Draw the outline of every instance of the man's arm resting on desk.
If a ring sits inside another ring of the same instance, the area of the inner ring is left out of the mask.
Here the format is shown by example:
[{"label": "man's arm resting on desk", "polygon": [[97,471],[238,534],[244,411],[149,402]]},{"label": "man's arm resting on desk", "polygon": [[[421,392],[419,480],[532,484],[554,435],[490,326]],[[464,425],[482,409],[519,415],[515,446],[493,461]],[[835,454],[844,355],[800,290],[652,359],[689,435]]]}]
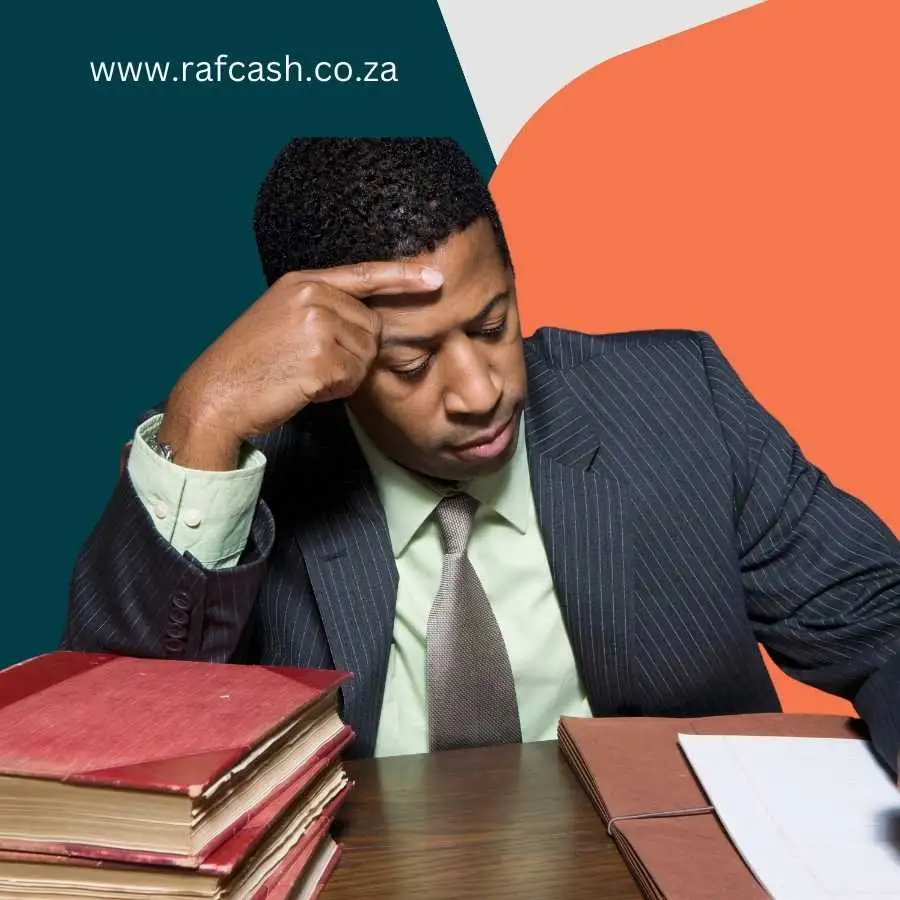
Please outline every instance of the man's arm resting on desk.
[{"label": "man's arm resting on desk", "polygon": [[274,523],[267,505],[258,499],[265,463],[263,455],[248,448],[239,470],[232,472],[203,472],[184,469],[164,460],[147,445],[146,436],[160,424],[158,415],[139,426],[125,471],[105,511],[78,558],[71,584],[69,614],[62,646],[69,649],[93,650],[140,655],[186,657],[225,661],[233,656],[252,610],[274,537]]},{"label": "man's arm resting on desk", "polygon": [[700,342],[712,395],[733,461],[735,520],[748,612],[758,638],[776,662],[789,676],[852,701],[871,733],[875,750],[895,770],[900,742],[900,542],[866,504],[835,487],[822,472],[806,460],[786,430],[754,400],[710,338],[703,336]]}]

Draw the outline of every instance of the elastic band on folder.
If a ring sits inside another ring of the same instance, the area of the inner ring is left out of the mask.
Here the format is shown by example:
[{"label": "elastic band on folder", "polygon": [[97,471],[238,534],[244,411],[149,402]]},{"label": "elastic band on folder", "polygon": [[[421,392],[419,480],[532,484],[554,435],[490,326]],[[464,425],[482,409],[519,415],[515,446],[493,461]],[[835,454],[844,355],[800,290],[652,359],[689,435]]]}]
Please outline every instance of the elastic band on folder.
[{"label": "elastic band on folder", "polygon": [[685,809],[654,812],[641,814],[623,815],[611,818],[608,825],[608,834],[612,837],[614,828],[616,823],[623,820],[630,820],[687,816],[696,815],[715,811],[713,806],[705,806],[705,807],[683,808]]}]

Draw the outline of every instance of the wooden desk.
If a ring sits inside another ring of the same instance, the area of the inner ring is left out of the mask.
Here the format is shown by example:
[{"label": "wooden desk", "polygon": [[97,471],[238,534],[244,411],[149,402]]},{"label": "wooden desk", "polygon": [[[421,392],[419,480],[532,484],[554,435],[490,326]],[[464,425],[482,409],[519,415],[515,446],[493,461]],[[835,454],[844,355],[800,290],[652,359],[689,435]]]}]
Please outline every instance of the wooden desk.
[{"label": "wooden desk", "polygon": [[522,900],[640,900],[641,895],[598,816],[567,767],[554,742],[352,762],[347,765],[357,783],[333,831],[345,845],[344,855],[322,895],[322,900],[425,897],[429,900],[515,898]]}]

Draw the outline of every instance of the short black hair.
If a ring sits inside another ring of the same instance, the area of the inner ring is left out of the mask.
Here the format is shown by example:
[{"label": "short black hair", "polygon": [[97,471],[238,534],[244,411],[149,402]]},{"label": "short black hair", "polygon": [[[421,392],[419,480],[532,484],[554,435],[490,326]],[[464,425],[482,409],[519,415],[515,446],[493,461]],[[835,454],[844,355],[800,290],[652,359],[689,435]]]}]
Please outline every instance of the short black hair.
[{"label": "short black hair", "polygon": [[290,271],[396,259],[433,251],[445,240],[485,216],[491,223],[503,263],[511,266],[509,250],[494,202],[475,164],[454,140],[447,138],[318,138],[294,138],[277,156],[259,188],[254,214],[254,230],[264,274],[269,286]]}]

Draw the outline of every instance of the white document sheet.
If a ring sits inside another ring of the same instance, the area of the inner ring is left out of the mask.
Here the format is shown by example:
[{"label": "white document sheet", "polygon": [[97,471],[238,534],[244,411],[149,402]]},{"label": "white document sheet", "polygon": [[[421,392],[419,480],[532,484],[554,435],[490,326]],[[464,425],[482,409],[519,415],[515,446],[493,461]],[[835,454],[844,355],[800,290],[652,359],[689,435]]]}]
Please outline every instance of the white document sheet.
[{"label": "white document sheet", "polygon": [[749,868],[774,900],[900,900],[900,790],[875,760],[868,745],[863,740],[841,739],[681,734],[678,741],[721,822]]}]

